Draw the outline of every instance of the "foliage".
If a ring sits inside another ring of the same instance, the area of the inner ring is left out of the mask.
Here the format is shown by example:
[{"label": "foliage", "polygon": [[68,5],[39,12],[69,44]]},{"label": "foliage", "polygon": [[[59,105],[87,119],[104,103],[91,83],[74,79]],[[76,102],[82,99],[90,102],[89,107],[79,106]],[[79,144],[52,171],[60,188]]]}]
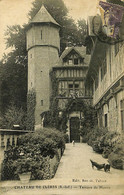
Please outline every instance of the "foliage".
[{"label": "foliage", "polygon": [[12,103],[16,105],[17,107],[21,107],[24,109],[26,109],[26,103],[27,85],[27,58],[24,54],[24,51],[23,54],[20,48],[20,51],[13,51],[8,54],[8,56],[5,55],[3,59],[0,64],[0,70],[1,68],[0,75],[0,85],[1,91],[0,95],[1,105],[1,112],[4,114],[6,112],[7,106],[11,104]]},{"label": "foliage", "polygon": [[52,93],[50,99],[50,110],[45,112],[41,114],[41,117],[44,117],[44,127],[51,127],[59,129],[59,116],[58,101],[56,97],[58,93],[58,81],[57,79],[54,71],[51,71],[50,76],[52,83]]},{"label": "foliage", "polygon": [[22,108],[19,108],[12,104],[12,105],[9,106],[6,112],[2,118],[1,121],[2,124],[0,124],[2,127],[4,123],[4,128],[7,127],[5,128],[12,129],[13,127],[13,125],[19,125],[21,129],[25,129],[26,127],[26,115]]},{"label": "foliage", "polygon": [[56,97],[58,93],[58,81],[57,79],[54,71],[52,71],[50,75],[51,76],[52,84],[52,93],[50,103],[50,109],[48,112],[44,112],[41,116],[42,117],[44,117],[44,126],[46,127],[50,127],[48,126],[54,127],[65,133],[66,133],[68,117],[69,113],[73,112],[74,111],[80,111],[84,113],[84,117],[81,121],[81,125],[84,127],[81,129],[80,128],[80,133],[82,136],[83,131],[87,131],[87,128],[91,128],[95,125],[97,124],[96,110],[91,106],[90,107],[90,102],[86,102],[76,98],[70,99],[68,99],[68,101],[65,107],[62,111],[62,115],[60,118],[59,114],[58,101],[59,101]]},{"label": "foliage", "polygon": [[18,159],[14,162],[14,166],[16,167],[16,173],[19,174],[30,172],[31,172],[32,160],[33,159],[27,159],[25,156],[24,158]]},{"label": "foliage", "polygon": [[98,153],[103,154],[101,155],[105,158],[108,158],[110,165],[115,168],[119,169],[123,169],[124,159],[123,160],[124,152],[124,137],[118,133],[116,132],[110,132],[105,128],[100,128],[96,126],[97,127],[95,127],[91,129],[90,128],[86,131],[82,131],[82,134],[83,142],[87,142],[91,147],[92,145],[93,150]]},{"label": "foliage", "polygon": [[47,128],[45,128],[40,130],[33,132],[35,133],[29,133],[20,137],[19,141],[18,139],[19,145],[26,145],[28,143],[32,145],[34,145],[41,148],[40,149],[40,150],[43,156],[53,154],[57,153],[55,152],[56,148],[63,148],[65,143],[64,138],[64,134],[61,132],[55,129]]},{"label": "foliage", "polygon": [[34,90],[31,91],[30,90],[27,96],[27,122],[26,120],[27,124],[26,122],[26,128],[29,130],[34,130],[35,122],[35,112],[36,98],[36,94]]},{"label": "foliage", "polygon": [[[17,173],[22,173],[27,171],[31,171],[31,178],[34,179],[48,179],[52,178],[55,173],[51,172],[50,167],[50,159],[51,159],[56,155],[58,155],[58,149],[62,149],[62,151],[64,150],[65,146],[64,134],[55,129],[45,129],[45,128],[38,131],[31,133],[31,132],[26,134],[19,137],[18,142],[18,146],[14,147],[11,146],[5,153],[5,157],[3,165],[3,179],[8,179],[13,178],[11,179],[16,179],[18,178]],[[59,166],[57,162],[55,166]],[[54,166],[54,170],[58,169]],[[10,170],[10,174],[9,175],[8,170]],[[58,157],[58,163],[60,159]]]},{"label": "foliage", "polygon": [[116,141],[112,147],[112,150],[108,156],[108,159],[111,166],[118,169],[124,169],[124,138],[121,134],[121,136],[118,136],[118,140],[117,138]]}]

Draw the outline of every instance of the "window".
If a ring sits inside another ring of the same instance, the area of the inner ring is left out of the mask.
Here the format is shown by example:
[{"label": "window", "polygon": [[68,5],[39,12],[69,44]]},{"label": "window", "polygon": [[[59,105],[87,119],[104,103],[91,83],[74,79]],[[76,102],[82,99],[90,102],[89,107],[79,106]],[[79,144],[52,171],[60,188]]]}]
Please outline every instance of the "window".
[{"label": "window", "polygon": [[76,89],[80,88],[79,87],[79,84],[75,84],[74,87]]},{"label": "window", "polygon": [[103,79],[103,65],[101,68],[101,82]]},{"label": "window", "polygon": [[74,65],[78,65],[78,59],[76,57],[74,60]]},{"label": "window", "polygon": [[71,96],[78,96],[79,92],[79,82],[75,82],[77,81],[73,82],[69,82],[68,84],[69,94]]},{"label": "window", "polygon": [[69,83],[68,86],[69,89],[75,89],[73,90],[78,89],[79,89],[79,83],[75,82],[76,83]]},{"label": "window", "polygon": [[69,95],[71,95],[72,96],[74,92],[74,87],[73,83],[69,83],[68,86],[69,91]]},{"label": "window", "polygon": [[80,64],[84,63],[84,59],[82,57],[80,60]]},{"label": "window", "polygon": [[107,114],[105,114],[105,126],[106,128],[108,124],[106,123],[108,122],[107,119]]},{"label": "window", "polygon": [[99,126],[102,127],[103,127],[103,119],[101,111],[100,110],[99,117]]},{"label": "window", "polygon": [[69,89],[73,89],[73,84],[70,84],[68,85]]},{"label": "window", "polygon": [[72,59],[69,59],[69,65],[72,65]]},{"label": "window", "polygon": [[41,32],[41,41],[42,39],[42,30]]},{"label": "window", "polygon": [[124,129],[124,100],[121,100],[120,104],[121,114],[121,127],[123,131]]},{"label": "window", "polygon": [[41,106],[43,106],[43,100],[41,100]]}]

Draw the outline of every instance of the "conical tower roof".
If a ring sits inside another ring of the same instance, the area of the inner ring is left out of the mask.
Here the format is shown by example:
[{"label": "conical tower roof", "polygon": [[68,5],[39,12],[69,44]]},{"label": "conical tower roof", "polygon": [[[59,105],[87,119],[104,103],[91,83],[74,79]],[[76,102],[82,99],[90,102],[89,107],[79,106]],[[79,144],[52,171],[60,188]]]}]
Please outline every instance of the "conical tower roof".
[{"label": "conical tower roof", "polygon": [[52,23],[58,26],[60,26],[49,13],[43,5],[40,10],[38,12],[34,17],[31,22],[32,23]]}]

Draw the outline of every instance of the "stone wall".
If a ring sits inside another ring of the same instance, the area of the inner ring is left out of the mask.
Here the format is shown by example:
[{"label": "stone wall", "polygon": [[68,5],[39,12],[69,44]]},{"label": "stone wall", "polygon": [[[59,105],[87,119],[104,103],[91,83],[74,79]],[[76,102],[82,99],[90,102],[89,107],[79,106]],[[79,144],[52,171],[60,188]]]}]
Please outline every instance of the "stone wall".
[{"label": "stone wall", "polygon": [[[123,131],[122,128],[122,123],[121,112],[120,103],[122,99],[123,101],[124,97],[124,90],[121,91],[116,94],[116,95],[109,99],[107,103],[103,105],[100,109],[101,112],[100,113],[98,109],[99,127],[100,125],[100,118],[102,118],[102,122],[103,126],[105,126],[105,114],[107,114],[107,126],[109,131],[118,131],[116,132],[121,133]],[[102,114],[102,117],[101,116]]]}]

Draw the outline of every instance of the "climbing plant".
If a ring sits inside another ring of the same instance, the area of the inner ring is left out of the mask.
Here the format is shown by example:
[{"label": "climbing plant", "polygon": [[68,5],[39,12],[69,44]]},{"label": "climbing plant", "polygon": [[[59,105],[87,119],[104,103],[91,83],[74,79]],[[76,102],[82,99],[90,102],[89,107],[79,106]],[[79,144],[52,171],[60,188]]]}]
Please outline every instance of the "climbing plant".
[{"label": "climbing plant", "polygon": [[34,90],[30,90],[28,93],[27,98],[27,125],[26,126],[28,127],[25,127],[29,130],[34,130],[35,120],[35,113],[36,99],[36,92]]},{"label": "climbing plant", "polygon": [[46,111],[41,114],[41,118],[44,118],[44,127],[53,127],[57,128],[58,126],[58,117],[59,113],[58,106],[58,99],[56,98],[58,91],[58,81],[56,77],[56,75],[54,71],[51,71],[50,74],[51,81],[52,87],[51,85],[52,90],[50,100],[50,107],[49,111]]},{"label": "climbing plant", "polygon": [[84,116],[81,120],[81,126],[84,127],[80,129],[80,133],[81,135],[85,132],[83,131],[87,131],[88,128],[92,128],[93,127],[97,124],[96,111],[91,105],[90,107],[90,102],[85,102],[85,100],[79,99],[75,98],[77,99],[70,99],[67,104],[65,110],[63,111],[61,123],[60,127],[64,130],[66,130],[67,127],[66,126],[68,118],[69,113],[73,112],[74,111],[78,111],[83,112]]},{"label": "climbing plant", "polygon": [[97,123],[96,116],[96,112],[94,108],[90,105],[90,100],[85,100],[79,99],[76,97],[69,99],[68,100],[66,104],[64,109],[60,111],[62,112],[61,116],[59,116],[60,109],[59,108],[59,99],[57,99],[58,91],[58,82],[59,82],[56,76],[55,71],[51,71],[50,75],[52,83],[52,92],[50,100],[50,110],[41,114],[41,117],[44,118],[44,126],[47,127],[54,127],[66,133],[68,117],[71,112],[75,111],[79,111],[84,113],[84,117],[81,122],[82,127],[83,125],[83,130],[81,128],[80,132],[81,136],[84,132],[83,131],[87,131],[87,128],[92,128]]}]

